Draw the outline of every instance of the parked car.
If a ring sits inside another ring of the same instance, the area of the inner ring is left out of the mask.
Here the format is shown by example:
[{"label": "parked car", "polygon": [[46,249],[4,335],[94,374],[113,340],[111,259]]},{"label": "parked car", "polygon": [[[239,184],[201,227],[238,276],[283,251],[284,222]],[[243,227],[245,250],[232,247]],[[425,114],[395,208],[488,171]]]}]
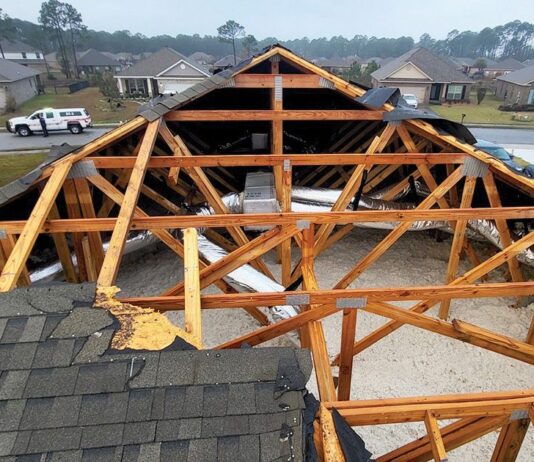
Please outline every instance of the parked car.
[{"label": "parked car", "polygon": [[409,106],[415,109],[419,108],[418,107],[418,101],[415,95],[413,94],[403,94],[402,96],[405,101],[407,104]]},{"label": "parked car", "polygon": [[531,164],[525,167],[521,166],[514,160],[514,156],[512,155],[501,146],[497,144],[484,140],[478,139],[476,144],[474,146],[483,151],[500,160],[512,170],[517,173],[530,178],[534,178],[534,165]]},{"label": "parked car", "polygon": [[45,118],[47,131],[69,130],[72,134],[80,134],[86,128],[91,126],[91,116],[85,108],[64,108],[60,109],[48,108],[44,108],[34,112],[28,116],[16,117],[9,119],[6,123],[6,127],[9,132],[17,134],[24,137],[32,135],[33,133],[42,131],[40,120],[41,115]]}]

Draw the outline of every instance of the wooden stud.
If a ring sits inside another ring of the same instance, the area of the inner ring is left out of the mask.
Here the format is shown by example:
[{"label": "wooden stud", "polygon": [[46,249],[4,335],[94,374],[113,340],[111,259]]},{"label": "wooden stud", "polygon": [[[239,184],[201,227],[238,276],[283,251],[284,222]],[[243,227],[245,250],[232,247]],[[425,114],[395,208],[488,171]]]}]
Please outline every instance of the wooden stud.
[{"label": "wooden stud", "polygon": [[143,182],[146,170],[146,166],[156,140],[160,123],[159,119],[148,125],[128,184],[114,230],[98,278],[97,282],[99,286],[104,287],[112,286],[114,284],[122,257],[125,243],[140,192],[141,186]]},{"label": "wooden stud", "polygon": [[183,231],[184,235],[184,284],[185,306],[184,318],[185,322],[185,331],[193,335],[201,346],[202,342],[202,322],[201,313],[200,290],[199,263],[197,232],[195,228],[188,228]]},{"label": "wooden stud", "polygon": [[448,458],[437,422],[436,418],[434,416],[431,412],[427,411],[424,420],[432,451],[435,462],[447,462]]},{"label": "wooden stud", "polygon": [[[461,220],[456,222],[453,240],[452,242],[447,270],[446,279],[447,284],[453,281],[456,277],[457,270],[461,254],[465,240],[465,234],[467,226],[467,220]],[[477,177],[467,177],[465,180],[460,208],[470,208],[475,189],[477,180]],[[451,299],[444,299],[441,303],[439,311],[439,317],[447,320],[449,313]]]},{"label": "wooden stud", "polygon": [[[62,266],[66,282],[75,283],[79,281],[72,261],[71,252],[66,237],[64,233],[53,233],[52,235],[58,256]],[[60,219],[60,215],[56,204],[54,202],[49,214],[49,219]]]},{"label": "wooden stud", "polygon": [[355,341],[357,313],[357,309],[345,309],[343,312],[342,324],[341,341],[340,351],[339,370],[338,401],[350,400],[350,396],[352,377],[352,373],[354,357],[352,353],[353,345]]},{"label": "wooden stud", "polygon": [[54,169],[32,211],[20,236],[7,260],[0,277],[0,292],[5,292],[14,288],[21,273],[28,257],[39,234],[39,231],[49,214],[53,204],[69,171],[71,166],[70,162],[65,162],[60,164]]},{"label": "wooden stud", "polygon": [[321,427],[322,443],[324,462],[344,462],[345,460],[337,435],[332,415],[330,411],[325,406],[321,404],[319,410],[319,415]]},{"label": "wooden stud", "polygon": [[92,282],[96,281],[98,273],[95,267],[95,260],[93,259],[93,255],[91,249],[88,236],[84,236],[81,241],[83,250],[83,255],[85,259],[85,264],[87,271],[87,279]]},{"label": "wooden stud", "polygon": [[[85,263],[85,258],[82,244],[82,240],[84,236],[83,232],[81,232],[73,227],[68,227],[67,231],[72,231],[72,241],[76,257],[76,261],[78,272],[78,281],[87,281],[88,279],[87,269]],[[82,215],[79,202],[73,179],[66,179],[63,185],[63,190],[67,212],[69,219],[80,219]]]}]

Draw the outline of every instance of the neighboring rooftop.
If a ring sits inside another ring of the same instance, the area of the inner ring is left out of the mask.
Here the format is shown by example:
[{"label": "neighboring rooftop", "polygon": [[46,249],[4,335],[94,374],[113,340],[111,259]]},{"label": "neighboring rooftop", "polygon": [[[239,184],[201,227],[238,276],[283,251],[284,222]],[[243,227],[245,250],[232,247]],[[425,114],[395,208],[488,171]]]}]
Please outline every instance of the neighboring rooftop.
[{"label": "neighboring rooftop", "polygon": [[175,50],[169,47],[165,47],[145,58],[119,73],[117,76],[122,77],[154,77],[159,75],[176,64],[182,62],[197,70],[201,73],[210,76],[209,71],[200,64],[191,60]]},{"label": "neighboring rooftop", "polygon": [[534,80],[534,64],[529,66],[528,66],[513,72],[511,72],[505,75],[497,77],[497,79],[503,81],[519,85],[525,85],[523,86],[530,85]]},{"label": "neighboring rooftop", "polygon": [[421,47],[413,49],[388,63],[382,65],[379,69],[372,73],[372,76],[379,81],[388,79],[390,75],[400,68],[409,63],[413,64],[428,76],[432,81],[441,83],[445,82],[458,82],[473,83],[465,75],[458,71],[455,64],[451,60],[435,55],[425,48]]},{"label": "neighboring rooftop", "polygon": [[492,65],[488,64],[488,67],[491,67],[491,69],[502,70],[508,71],[512,70],[512,71],[521,69],[525,67],[521,62],[514,58],[510,57],[501,60],[496,63],[497,64]]},{"label": "neighboring rooftop", "polygon": [[0,82],[7,83],[16,81],[39,75],[38,71],[6,59],[0,59]]},{"label": "neighboring rooftop", "polygon": [[25,43],[18,40],[14,40],[2,39],[0,41],[0,45],[4,53],[15,53],[28,52],[32,53],[36,51],[35,47],[29,45]]},{"label": "neighboring rooftop", "polygon": [[103,53],[94,49],[89,49],[83,52],[77,53],[77,62],[79,66],[115,66],[119,65],[118,61]]},{"label": "neighboring rooftop", "polygon": [[163,351],[114,350],[109,346],[118,324],[106,309],[92,308],[95,284],[57,284],[13,291],[0,296],[0,461],[127,461],[131,462],[178,461],[235,461],[237,453],[246,461],[303,460],[304,448],[303,428],[304,388],[311,372],[311,358],[305,350],[282,348],[245,349],[214,351],[178,350],[183,344],[173,344]]}]

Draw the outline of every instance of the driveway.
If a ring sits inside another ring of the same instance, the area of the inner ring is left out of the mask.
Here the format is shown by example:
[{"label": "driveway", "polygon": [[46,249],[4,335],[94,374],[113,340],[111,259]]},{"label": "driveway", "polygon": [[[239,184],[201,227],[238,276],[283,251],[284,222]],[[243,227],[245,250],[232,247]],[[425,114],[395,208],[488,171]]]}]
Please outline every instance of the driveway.
[{"label": "driveway", "polygon": [[73,135],[69,132],[50,132],[49,137],[44,137],[40,135],[35,135],[27,137],[23,137],[7,132],[0,132],[0,151],[42,149],[50,148],[53,145],[59,145],[65,143],[73,145],[83,145],[101,136],[112,128],[93,128],[84,130],[81,135]]},{"label": "driveway", "polygon": [[495,143],[503,145],[534,145],[534,129],[524,129],[502,128],[469,128],[469,129],[477,139],[480,138]]}]

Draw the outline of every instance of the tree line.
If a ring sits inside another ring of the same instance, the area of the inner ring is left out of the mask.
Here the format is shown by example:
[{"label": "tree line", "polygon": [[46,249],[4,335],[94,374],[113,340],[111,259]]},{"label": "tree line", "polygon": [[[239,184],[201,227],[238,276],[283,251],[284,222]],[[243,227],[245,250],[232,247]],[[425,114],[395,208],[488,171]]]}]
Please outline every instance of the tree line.
[{"label": "tree line", "polygon": [[59,54],[60,62],[67,72],[77,74],[75,50],[81,51],[90,48],[114,53],[123,52],[139,54],[157,51],[165,46],[173,48],[186,55],[201,51],[217,57],[233,54],[239,58],[274,43],[281,43],[295,52],[308,58],[358,56],[362,58],[379,57],[397,57],[418,45],[426,47],[438,53],[453,56],[472,58],[484,57],[494,59],[504,56],[511,56],[521,60],[534,58],[534,24],[517,20],[493,28],[487,27],[478,32],[453,30],[442,40],[435,39],[426,32],[416,42],[412,37],[384,38],[362,35],[356,35],[350,39],[342,36],[315,38],[311,39],[307,37],[283,41],[271,36],[258,41],[253,35],[245,33],[245,28],[234,21],[230,21],[218,28],[218,35],[161,35],[150,37],[125,30],[111,32],[90,30],[84,25],[80,13],[68,3],[57,0],[47,0],[40,6],[39,24],[8,17],[0,11],[0,38],[15,38],[34,46],[45,54],[56,50]]}]

